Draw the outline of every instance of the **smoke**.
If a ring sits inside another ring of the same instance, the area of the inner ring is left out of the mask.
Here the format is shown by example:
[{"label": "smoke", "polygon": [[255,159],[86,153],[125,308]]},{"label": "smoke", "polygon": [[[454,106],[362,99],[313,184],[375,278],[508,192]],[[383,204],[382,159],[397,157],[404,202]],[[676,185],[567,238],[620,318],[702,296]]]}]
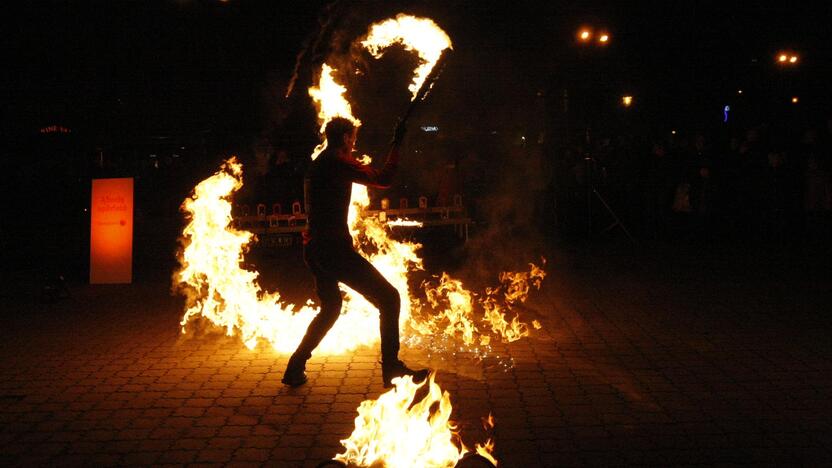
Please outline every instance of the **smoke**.
[{"label": "smoke", "polygon": [[[336,0],[323,7],[318,16],[318,26],[306,39],[297,54],[291,75],[287,77],[272,76],[268,78],[262,93],[263,102],[266,107],[266,120],[263,127],[263,136],[271,140],[275,146],[287,149],[293,159],[306,159],[319,140],[317,120],[312,102],[307,92],[308,88],[317,82],[322,64],[327,63],[337,69],[336,78],[348,88],[348,99],[352,102],[380,102],[384,98],[363,99],[361,87],[365,80],[360,79],[370,76],[366,52],[359,51],[355,43],[357,38],[365,34],[370,23],[398,12],[390,2],[352,2],[345,0]],[[357,113],[370,115],[369,120],[376,121],[375,117],[371,111]],[[363,121],[365,115],[358,115]]]},{"label": "smoke", "polygon": [[484,163],[492,166],[491,183],[480,196],[467,203],[477,223],[471,230],[471,239],[466,243],[464,268],[467,276],[472,276],[484,281],[493,279],[497,272],[505,270],[521,271],[530,261],[537,261],[546,251],[546,240],[543,232],[546,224],[545,197],[546,172],[541,170],[543,153],[539,146],[504,148],[490,155],[492,159]]},{"label": "smoke", "polygon": [[323,7],[318,18],[319,29],[313,33],[308,38],[297,55],[293,71],[285,90],[284,96],[289,99],[302,72],[306,75],[314,68],[318,68],[329,53],[333,35],[339,22],[344,16],[347,11],[348,2],[344,0],[337,0]]},{"label": "smoke", "polygon": [[[455,35],[449,31],[455,45],[454,54],[425,104],[412,119],[407,150],[403,158],[399,186],[408,186],[411,198],[421,192],[430,198],[432,204],[448,203],[448,191],[462,193],[464,203],[475,223],[470,230],[471,237],[458,253],[465,277],[481,277],[484,284],[490,284],[499,271],[525,269],[529,261],[537,261],[547,250],[546,232],[549,224],[547,193],[552,175],[548,154],[549,148],[544,133],[545,111],[542,92],[518,67],[510,51],[492,45],[491,40],[478,34]],[[423,132],[420,127],[437,128],[437,132]]]}]

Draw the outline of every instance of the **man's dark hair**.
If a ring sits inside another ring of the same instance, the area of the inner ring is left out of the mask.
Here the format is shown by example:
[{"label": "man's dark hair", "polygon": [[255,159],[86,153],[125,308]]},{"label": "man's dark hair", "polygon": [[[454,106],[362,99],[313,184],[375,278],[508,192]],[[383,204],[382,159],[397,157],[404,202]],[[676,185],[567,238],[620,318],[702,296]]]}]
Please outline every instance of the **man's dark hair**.
[{"label": "man's dark hair", "polygon": [[354,130],[355,126],[350,120],[342,117],[335,117],[327,123],[324,132],[330,148],[339,148],[343,143],[343,135],[350,133]]}]

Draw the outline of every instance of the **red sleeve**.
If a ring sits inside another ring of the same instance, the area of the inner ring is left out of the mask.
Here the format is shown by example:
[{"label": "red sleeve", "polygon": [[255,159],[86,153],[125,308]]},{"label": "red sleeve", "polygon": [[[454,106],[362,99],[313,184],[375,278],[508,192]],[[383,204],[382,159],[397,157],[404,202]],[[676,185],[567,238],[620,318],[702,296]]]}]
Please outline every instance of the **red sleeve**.
[{"label": "red sleeve", "polygon": [[390,187],[397,168],[398,158],[398,149],[392,148],[388,155],[384,165],[381,169],[375,169],[368,165],[363,165],[355,161],[344,161],[348,169],[348,176],[351,182],[357,183],[375,188],[388,188]]}]

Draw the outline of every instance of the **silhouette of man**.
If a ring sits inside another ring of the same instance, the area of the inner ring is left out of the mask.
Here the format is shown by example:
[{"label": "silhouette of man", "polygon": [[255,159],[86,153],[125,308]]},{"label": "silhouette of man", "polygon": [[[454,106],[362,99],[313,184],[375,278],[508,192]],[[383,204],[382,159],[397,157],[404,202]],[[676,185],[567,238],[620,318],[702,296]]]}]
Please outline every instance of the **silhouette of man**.
[{"label": "silhouette of man", "polygon": [[427,377],[428,369],[412,370],[398,359],[400,297],[398,291],[363,257],[354,250],[347,222],[352,183],[359,183],[370,187],[389,188],[397,166],[399,149],[406,127],[400,122],[396,127],[390,150],[383,168],[379,170],[359,163],[352,155],[358,129],[346,118],[334,118],[326,125],[325,132],[327,147],[317,159],[310,164],[304,182],[309,227],[303,233],[305,262],[313,274],[316,292],[320,301],[320,311],[310,324],[304,337],[289,361],[282,380],[284,384],[295,387],[306,383],[305,364],[311,354],[334,324],[341,312],[342,298],[338,283],[343,283],[359,293],[379,309],[383,382],[385,388],[390,388],[392,378],[409,375],[419,382]]}]

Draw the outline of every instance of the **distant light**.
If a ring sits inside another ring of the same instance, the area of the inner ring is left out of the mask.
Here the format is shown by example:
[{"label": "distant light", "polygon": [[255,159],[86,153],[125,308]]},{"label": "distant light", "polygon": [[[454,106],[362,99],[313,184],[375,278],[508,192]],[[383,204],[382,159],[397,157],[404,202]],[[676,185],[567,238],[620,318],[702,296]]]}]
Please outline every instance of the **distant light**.
[{"label": "distant light", "polygon": [[580,31],[579,36],[580,40],[584,41],[588,41],[591,37],[591,32],[585,29]]},{"label": "distant light", "polygon": [[423,132],[437,132],[439,131],[439,127],[437,126],[423,126],[421,127],[420,127]]},{"label": "distant light", "polygon": [[776,60],[779,64],[784,65],[796,65],[799,60],[799,54],[792,51],[782,51],[778,53]]},{"label": "distant light", "polygon": [[150,154],[149,157],[152,158],[157,158],[157,155],[155,154]]},{"label": "distant light", "polygon": [[671,133],[671,134],[676,135],[677,131],[676,130],[672,130]]},{"label": "distant light", "polygon": [[740,88],[737,92],[737,94],[741,95],[742,93],[743,95],[743,90],[741,89]]},{"label": "distant light", "polygon": [[609,40],[609,35],[607,34],[602,34],[599,38],[599,42],[603,43],[607,43]]},{"label": "distant light", "polygon": [[731,110],[729,105],[725,105],[723,109],[724,117],[724,122],[727,123],[729,118],[729,114],[730,110]]},{"label": "distant light", "polygon": [[627,107],[631,106],[633,101],[633,97],[629,95],[626,95],[622,97],[622,104],[626,107]]},{"label": "distant light", "polygon": [[795,96],[791,98],[791,102],[794,104],[797,104],[799,102],[799,98],[796,96]]}]

